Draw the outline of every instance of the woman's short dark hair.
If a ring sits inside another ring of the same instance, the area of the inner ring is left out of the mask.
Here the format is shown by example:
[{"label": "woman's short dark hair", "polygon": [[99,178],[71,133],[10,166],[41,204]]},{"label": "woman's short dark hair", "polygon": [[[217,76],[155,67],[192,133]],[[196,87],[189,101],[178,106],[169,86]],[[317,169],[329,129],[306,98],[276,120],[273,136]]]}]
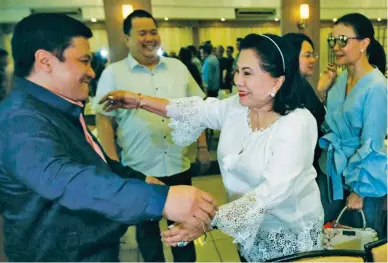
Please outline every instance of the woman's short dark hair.
[{"label": "woman's short dark hair", "polygon": [[14,59],[15,75],[21,77],[25,77],[30,74],[35,62],[35,52],[40,49],[53,53],[60,61],[64,61],[63,53],[71,44],[72,39],[75,37],[84,37],[88,39],[93,36],[92,31],[83,23],[66,15],[44,13],[46,14],[33,14],[26,17],[16,24],[11,42],[13,59]]},{"label": "woman's short dark hair", "polygon": [[206,44],[202,46],[203,51],[204,53],[209,55],[212,54],[213,46],[210,44],[206,43]]},{"label": "woman's short dark hair", "polygon": [[365,16],[361,14],[357,13],[350,13],[352,14],[347,14],[338,19],[335,23],[335,25],[341,24],[352,27],[357,37],[362,39],[366,38],[370,38],[370,43],[367,49],[368,60],[371,65],[375,65],[384,75],[386,72],[386,55],[384,49],[380,43],[375,39],[375,33],[372,22]]},{"label": "woman's short dark hair", "polygon": [[[241,43],[241,50],[251,49],[256,53],[260,60],[260,66],[264,71],[269,73],[272,77],[277,78],[285,75],[285,79],[274,99],[273,110],[281,115],[285,115],[297,108],[302,108],[303,104],[301,97],[302,78],[300,74],[298,65],[299,61],[291,53],[291,48],[288,43],[278,36],[270,34],[261,35],[255,34],[250,34],[243,39]],[[274,41],[277,44],[281,51],[281,53],[277,47],[270,39]],[[283,65],[282,54],[284,59],[284,67]],[[264,37],[267,36],[271,39]]]}]

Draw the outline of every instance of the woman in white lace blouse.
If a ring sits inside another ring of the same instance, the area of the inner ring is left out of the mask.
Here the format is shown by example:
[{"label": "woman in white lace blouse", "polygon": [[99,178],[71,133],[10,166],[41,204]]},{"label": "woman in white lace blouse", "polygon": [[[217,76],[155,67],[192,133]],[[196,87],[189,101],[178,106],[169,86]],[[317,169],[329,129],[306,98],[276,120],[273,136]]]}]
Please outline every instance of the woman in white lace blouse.
[{"label": "woman in white lace blouse", "polygon": [[[238,95],[222,100],[211,98],[204,101],[196,97],[168,100],[122,91],[114,91],[107,94],[101,102],[109,101],[104,107],[109,111],[119,107],[128,109],[141,108],[171,118],[172,135],[177,144],[187,145],[195,141],[205,128],[221,130],[217,154],[223,180],[230,202],[220,207],[211,224],[234,238],[239,247],[242,260],[261,261],[294,253],[319,249],[322,229],[323,217],[319,191],[315,181],[316,173],[313,167],[314,150],[317,139],[317,126],[314,118],[307,109],[303,109],[302,96],[299,85],[301,80],[296,59],[291,57],[287,44],[279,36],[250,34],[241,43],[241,50],[234,79],[239,91]],[[201,234],[183,226],[171,229],[164,234],[164,240],[174,246],[180,241],[192,241]]]}]

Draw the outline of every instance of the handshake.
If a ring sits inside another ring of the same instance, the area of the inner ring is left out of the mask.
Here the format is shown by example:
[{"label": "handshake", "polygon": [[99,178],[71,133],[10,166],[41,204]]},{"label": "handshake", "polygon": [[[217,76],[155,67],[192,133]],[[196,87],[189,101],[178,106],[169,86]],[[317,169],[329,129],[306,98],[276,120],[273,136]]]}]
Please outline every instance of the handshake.
[{"label": "handshake", "polygon": [[187,245],[187,243],[196,239],[202,235],[209,231],[211,230],[210,223],[218,208],[213,198],[209,194],[191,186],[182,186],[171,186],[168,194],[163,212],[163,216],[168,219],[176,222],[174,225],[170,226],[168,230],[162,233],[162,241],[171,246],[177,246],[181,247]]}]

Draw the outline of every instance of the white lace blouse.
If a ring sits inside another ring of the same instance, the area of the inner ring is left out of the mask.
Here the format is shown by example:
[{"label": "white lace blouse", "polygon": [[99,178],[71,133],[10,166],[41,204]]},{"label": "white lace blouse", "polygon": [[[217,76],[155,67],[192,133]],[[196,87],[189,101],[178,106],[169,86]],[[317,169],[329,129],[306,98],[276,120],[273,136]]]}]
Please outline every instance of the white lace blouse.
[{"label": "white lace blouse", "polygon": [[231,202],[221,207],[211,224],[234,238],[234,242],[239,244],[240,253],[249,261],[262,261],[277,257],[305,251],[320,249],[323,220],[323,210],[321,204],[319,190],[315,181],[316,173],[312,165],[317,136],[317,126],[314,118],[307,109],[297,109],[287,115],[283,116],[271,126],[261,131],[252,132],[248,122],[248,108],[240,105],[238,95],[224,100],[219,100],[211,98],[204,101],[198,97],[171,100],[167,108],[167,114],[171,119],[172,134],[175,142],[181,145],[187,145],[195,141],[206,127],[221,131],[217,154],[224,185]]}]

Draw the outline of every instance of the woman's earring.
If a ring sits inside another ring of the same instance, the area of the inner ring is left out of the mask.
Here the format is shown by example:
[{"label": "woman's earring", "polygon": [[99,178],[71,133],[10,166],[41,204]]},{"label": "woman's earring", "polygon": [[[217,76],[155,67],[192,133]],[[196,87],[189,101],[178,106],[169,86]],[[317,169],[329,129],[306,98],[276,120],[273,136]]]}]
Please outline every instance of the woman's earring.
[{"label": "woman's earring", "polygon": [[362,54],[364,51],[363,49],[360,50]]},{"label": "woman's earring", "polygon": [[273,99],[274,98],[276,94],[273,92],[271,92],[270,95]]}]

